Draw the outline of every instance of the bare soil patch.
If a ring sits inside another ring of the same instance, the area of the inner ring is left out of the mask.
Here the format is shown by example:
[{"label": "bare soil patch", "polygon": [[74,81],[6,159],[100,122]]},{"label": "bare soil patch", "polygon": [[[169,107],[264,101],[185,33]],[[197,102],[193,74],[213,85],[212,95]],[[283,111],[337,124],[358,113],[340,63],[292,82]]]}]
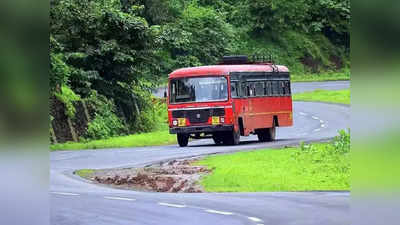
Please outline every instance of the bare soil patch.
[{"label": "bare soil patch", "polygon": [[195,193],[204,191],[199,182],[201,177],[211,172],[210,170],[203,166],[195,166],[191,163],[198,160],[196,159],[174,160],[160,163],[156,165],[153,165],[142,168],[134,168],[112,169],[96,170],[91,174],[87,178],[96,183],[110,185],[116,188],[130,189],[143,191],[166,192],[180,192]]}]

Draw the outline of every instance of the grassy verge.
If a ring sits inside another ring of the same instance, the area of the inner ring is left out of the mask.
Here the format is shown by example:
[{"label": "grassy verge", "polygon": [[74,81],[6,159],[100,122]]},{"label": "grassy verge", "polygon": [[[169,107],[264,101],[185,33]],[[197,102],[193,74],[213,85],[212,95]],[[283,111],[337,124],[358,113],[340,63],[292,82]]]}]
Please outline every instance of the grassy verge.
[{"label": "grassy verge", "polygon": [[294,82],[306,82],[325,81],[329,81],[346,80],[350,80],[350,72],[348,71],[345,71],[341,72],[324,73],[318,74],[292,74],[291,77],[291,81]]},{"label": "grassy verge", "polygon": [[80,169],[82,170],[78,170],[74,172],[77,175],[83,178],[87,179],[91,176],[90,175],[94,173],[94,170],[90,169]]},{"label": "grassy verge", "polygon": [[296,101],[305,101],[324,102],[339,103],[346,104],[350,104],[350,91],[351,90],[348,89],[344,90],[316,90],[311,92],[307,92],[296,94],[293,95],[293,100]]},{"label": "grassy verge", "polygon": [[213,170],[212,174],[207,176],[202,179],[201,183],[207,191],[214,192],[248,192],[271,191],[300,191],[323,190],[349,190],[350,186],[349,182],[350,176],[350,155],[349,157],[350,141],[349,134],[342,132],[342,135],[333,143],[323,143],[308,145],[302,145],[297,148],[287,148],[279,150],[268,149],[249,152],[244,152],[226,155],[212,156],[206,158],[195,164],[207,166]]},{"label": "grassy verge", "polygon": [[159,131],[125,136],[109,138],[110,139],[95,140],[84,142],[69,142],[61,144],[55,144],[50,146],[51,151],[58,150],[70,150],[93,149],[113,148],[126,147],[135,147],[152,146],[172,144],[176,143],[176,136],[171,134],[166,130],[161,130]]}]

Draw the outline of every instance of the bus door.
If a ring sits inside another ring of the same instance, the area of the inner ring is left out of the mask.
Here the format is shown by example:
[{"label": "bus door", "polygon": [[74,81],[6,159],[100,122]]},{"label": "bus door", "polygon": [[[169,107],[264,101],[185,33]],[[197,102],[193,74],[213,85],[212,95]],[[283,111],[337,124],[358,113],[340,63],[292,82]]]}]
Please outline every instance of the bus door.
[{"label": "bus door", "polygon": [[251,117],[250,100],[249,95],[250,97],[250,89],[246,82],[242,82],[241,85],[242,85],[241,90],[242,90],[241,103],[241,117],[243,121],[244,133],[245,136],[248,136],[251,130],[250,131],[251,121]]},{"label": "bus door", "polygon": [[249,82],[247,83],[248,89],[248,93],[247,91],[248,97],[248,113],[247,122],[249,129],[251,128],[252,130],[255,126],[256,128],[256,109],[258,108],[256,103],[255,94],[255,83],[253,82]]}]

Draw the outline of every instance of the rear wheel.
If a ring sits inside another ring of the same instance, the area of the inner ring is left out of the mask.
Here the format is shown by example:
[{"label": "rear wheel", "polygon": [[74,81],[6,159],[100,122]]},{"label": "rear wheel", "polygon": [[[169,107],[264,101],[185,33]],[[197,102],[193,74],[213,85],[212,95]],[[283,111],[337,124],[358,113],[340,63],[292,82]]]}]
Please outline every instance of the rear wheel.
[{"label": "rear wheel", "polygon": [[224,136],[223,143],[226,145],[238,145],[240,142],[240,133],[235,131],[234,129],[233,131],[227,132]]},{"label": "rear wheel", "polygon": [[271,128],[261,129],[258,131],[257,130],[257,134],[259,141],[264,142],[270,141],[274,141],[276,136],[276,128],[274,127]]},{"label": "rear wheel", "polygon": [[177,140],[180,147],[186,147],[188,145],[189,135],[187,134],[178,133],[177,136]]}]

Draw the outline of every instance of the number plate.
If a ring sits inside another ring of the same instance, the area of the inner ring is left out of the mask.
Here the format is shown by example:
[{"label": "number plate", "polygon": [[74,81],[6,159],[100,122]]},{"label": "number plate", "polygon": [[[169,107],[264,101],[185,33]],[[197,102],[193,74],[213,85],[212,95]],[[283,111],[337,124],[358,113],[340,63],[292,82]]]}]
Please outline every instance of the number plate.
[{"label": "number plate", "polygon": [[178,126],[182,126],[180,127],[185,126],[186,126],[186,119],[184,118],[178,118]]},{"label": "number plate", "polygon": [[212,123],[213,125],[220,124],[220,118],[218,117],[212,117]]}]

